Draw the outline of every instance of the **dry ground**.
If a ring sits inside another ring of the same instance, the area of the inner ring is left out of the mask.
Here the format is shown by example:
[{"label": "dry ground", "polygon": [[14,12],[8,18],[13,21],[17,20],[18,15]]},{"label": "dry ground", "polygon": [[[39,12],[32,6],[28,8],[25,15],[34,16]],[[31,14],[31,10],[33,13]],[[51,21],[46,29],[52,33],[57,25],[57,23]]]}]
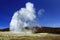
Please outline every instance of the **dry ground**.
[{"label": "dry ground", "polygon": [[24,34],[16,33],[4,32],[0,32],[0,40],[60,40],[60,35],[58,34],[51,34],[45,33],[33,34]]}]

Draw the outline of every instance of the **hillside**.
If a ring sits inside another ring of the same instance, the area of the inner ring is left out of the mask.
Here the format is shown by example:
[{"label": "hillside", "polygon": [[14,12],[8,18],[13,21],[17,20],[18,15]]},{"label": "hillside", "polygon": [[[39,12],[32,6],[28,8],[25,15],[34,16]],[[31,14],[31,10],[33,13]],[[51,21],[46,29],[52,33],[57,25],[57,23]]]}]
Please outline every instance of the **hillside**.
[{"label": "hillside", "polygon": [[[60,34],[60,28],[56,28],[46,27],[41,27],[35,26],[31,28],[27,27],[23,29],[30,30],[32,30],[33,33],[51,33],[56,34]],[[4,31],[10,31],[9,28],[4,28],[6,29],[0,29],[0,31],[6,32]]]},{"label": "hillside", "polygon": [[9,28],[3,28],[5,29],[0,29],[0,31],[9,31]]}]

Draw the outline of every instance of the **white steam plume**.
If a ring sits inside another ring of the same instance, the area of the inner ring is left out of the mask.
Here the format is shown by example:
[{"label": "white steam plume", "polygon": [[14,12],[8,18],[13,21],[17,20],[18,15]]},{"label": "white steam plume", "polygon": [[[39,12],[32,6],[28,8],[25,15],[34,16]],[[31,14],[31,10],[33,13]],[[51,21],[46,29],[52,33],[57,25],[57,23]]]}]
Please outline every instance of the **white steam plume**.
[{"label": "white steam plume", "polygon": [[[30,24],[30,20],[31,22],[34,21],[35,17],[36,18],[34,6],[32,3],[28,2],[27,4],[26,2],[26,8],[22,8],[19,10],[15,12],[10,23],[10,31],[13,32],[19,32],[23,33],[27,31],[24,30],[23,31],[23,27],[28,26],[30,26],[29,22]],[[27,33],[31,33],[31,29],[29,32],[28,30]]]},{"label": "white steam plume", "polygon": [[[35,20],[36,18],[34,6],[34,4],[30,2],[28,2],[27,1],[26,6],[25,8],[21,8],[21,9],[16,11],[14,14],[10,23],[10,31],[13,32],[19,33],[17,32],[22,33],[32,33],[32,30],[25,30],[24,27],[28,26],[29,27],[36,26],[40,26],[40,24]],[[42,9],[38,11],[38,15],[40,16],[40,14],[43,14],[41,13],[45,11]]]}]

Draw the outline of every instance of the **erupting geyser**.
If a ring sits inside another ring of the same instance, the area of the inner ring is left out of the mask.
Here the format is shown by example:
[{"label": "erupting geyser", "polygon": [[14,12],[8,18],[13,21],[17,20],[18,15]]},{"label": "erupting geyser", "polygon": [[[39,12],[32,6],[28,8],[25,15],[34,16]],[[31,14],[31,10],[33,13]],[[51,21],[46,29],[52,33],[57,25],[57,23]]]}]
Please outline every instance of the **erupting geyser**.
[{"label": "erupting geyser", "polygon": [[27,4],[26,2],[26,8],[22,8],[14,13],[14,14],[10,23],[10,31],[13,32],[26,33],[32,33],[32,31],[30,29],[29,31],[27,30],[22,29],[26,26],[29,26],[27,27],[31,26],[31,22],[33,22],[36,17],[35,12],[34,5],[32,3],[28,2]]}]

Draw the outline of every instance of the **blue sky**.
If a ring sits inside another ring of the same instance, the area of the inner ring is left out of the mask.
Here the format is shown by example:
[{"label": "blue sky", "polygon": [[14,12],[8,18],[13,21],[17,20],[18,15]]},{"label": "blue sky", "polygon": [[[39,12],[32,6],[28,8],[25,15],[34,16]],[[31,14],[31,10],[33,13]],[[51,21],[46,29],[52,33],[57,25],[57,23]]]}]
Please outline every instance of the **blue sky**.
[{"label": "blue sky", "polygon": [[19,10],[20,8],[25,7],[25,3],[30,2],[32,2],[33,3],[36,10],[36,12],[41,9],[44,9],[45,11],[39,18],[38,16],[39,20],[38,22],[43,26],[57,27],[59,27],[60,25],[60,0],[0,0],[0,28],[4,28],[2,27],[6,28],[4,27],[9,27],[10,22],[13,15],[15,11]]}]

